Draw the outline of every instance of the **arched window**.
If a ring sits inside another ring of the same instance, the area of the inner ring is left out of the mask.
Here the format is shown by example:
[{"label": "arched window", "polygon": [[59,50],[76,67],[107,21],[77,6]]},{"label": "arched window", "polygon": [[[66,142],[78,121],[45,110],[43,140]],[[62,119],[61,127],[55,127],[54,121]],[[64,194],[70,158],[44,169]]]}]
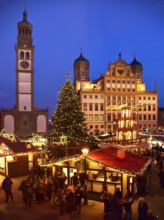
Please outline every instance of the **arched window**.
[{"label": "arched window", "polygon": [[24,59],[24,52],[22,50],[20,53],[20,59]]},{"label": "arched window", "polygon": [[43,115],[39,115],[37,118],[37,132],[42,132],[40,133],[46,132],[46,127],[47,129],[46,122],[46,116]]},{"label": "arched window", "polygon": [[14,133],[14,117],[11,115],[6,115],[4,118],[4,127],[5,131],[10,133]]},{"label": "arched window", "polygon": [[30,55],[29,52],[26,52],[26,59],[30,60],[28,59],[30,59]]}]

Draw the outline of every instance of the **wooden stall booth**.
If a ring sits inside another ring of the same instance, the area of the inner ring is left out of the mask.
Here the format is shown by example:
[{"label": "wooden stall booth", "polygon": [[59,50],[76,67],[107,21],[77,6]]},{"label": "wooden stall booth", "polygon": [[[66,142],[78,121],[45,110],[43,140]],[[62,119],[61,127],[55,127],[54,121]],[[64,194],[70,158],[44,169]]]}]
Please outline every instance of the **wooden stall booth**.
[{"label": "wooden stall booth", "polygon": [[19,142],[12,142],[8,140],[3,139],[0,139],[0,173],[3,175],[8,175],[11,177],[16,177],[21,176],[28,175],[30,170],[33,168],[34,163],[38,162],[37,161],[38,151],[31,143]]},{"label": "wooden stall booth", "polygon": [[107,185],[109,192],[113,194],[116,188],[120,188],[123,195],[125,194],[127,189],[129,189],[135,194],[137,190],[136,181],[136,176],[143,174],[146,170],[150,162],[149,158],[145,157],[113,147],[109,147],[105,148],[101,148],[97,150],[90,151],[85,159],[82,154],[75,157],[69,157],[61,159],[49,165],[53,167],[54,171],[57,170],[62,170],[66,174],[67,178],[66,184],[71,185],[71,178],[76,171],[80,177],[84,176],[84,172],[86,172],[88,181],[87,182],[87,190],[93,192],[101,192],[104,185]]}]

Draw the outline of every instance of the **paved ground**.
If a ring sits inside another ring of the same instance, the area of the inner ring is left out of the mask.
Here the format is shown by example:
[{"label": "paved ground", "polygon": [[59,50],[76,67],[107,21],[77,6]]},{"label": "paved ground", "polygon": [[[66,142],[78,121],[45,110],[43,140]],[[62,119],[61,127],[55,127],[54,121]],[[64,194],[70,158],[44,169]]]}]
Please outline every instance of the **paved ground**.
[{"label": "paved ground", "polygon": [[[62,220],[84,220],[88,219],[90,220],[94,219],[95,220],[99,220],[103,219],[103,203],[97,201],[89,200],[89,205],[82,205],[82,210],[81,214],[75,213],[68,215],[64,215],[60,216],[58,208],[55,208],[52,202],[44,202],[40,204],[33,203],[33,206],[27,210],[22,202],[21,193],[17,190],[20,183],[23,177],[19,178],[13,178],[13,182],[14,202],[5,203],[4,191],[0,191],[0,220],[22,219],[23,220],[57,220],[55,219]],[[159,180],[157,175],[158,169],[154,167],[153,170],[153,174],[151,180],[151,184],[150,193],[144,197],[148,203],[149,207],[155,210],[159,216],[159,220],[164,220],[164,190],[159,185]],[[133,220],[137,220],[137,210],[138,200],[136,199],[132,207],[133,211]],[[3,178],[0,176],[0,184]],[[149,184],[149,178],[148,181]]]}]

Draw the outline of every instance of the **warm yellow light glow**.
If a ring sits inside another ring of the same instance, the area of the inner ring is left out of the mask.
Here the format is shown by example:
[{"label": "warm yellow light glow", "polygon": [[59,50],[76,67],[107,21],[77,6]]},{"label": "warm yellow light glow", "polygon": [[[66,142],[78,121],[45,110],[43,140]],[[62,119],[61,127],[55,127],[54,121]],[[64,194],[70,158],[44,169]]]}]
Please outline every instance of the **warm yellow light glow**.
[{"label": "warm yellow light glow", "polygon": [[83,148],[82,151],[83,155],[86,157],[88,155],[89,149],[87,148]]}]

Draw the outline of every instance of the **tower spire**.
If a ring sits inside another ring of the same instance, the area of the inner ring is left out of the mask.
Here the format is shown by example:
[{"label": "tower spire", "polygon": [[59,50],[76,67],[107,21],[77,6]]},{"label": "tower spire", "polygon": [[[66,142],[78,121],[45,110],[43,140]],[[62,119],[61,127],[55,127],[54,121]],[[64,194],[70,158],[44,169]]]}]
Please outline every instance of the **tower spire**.
[{"label": "tower spire", "polygon": [[27,22],[27,16],[26,7],[24,6],[23,19],[24,22]]}]

